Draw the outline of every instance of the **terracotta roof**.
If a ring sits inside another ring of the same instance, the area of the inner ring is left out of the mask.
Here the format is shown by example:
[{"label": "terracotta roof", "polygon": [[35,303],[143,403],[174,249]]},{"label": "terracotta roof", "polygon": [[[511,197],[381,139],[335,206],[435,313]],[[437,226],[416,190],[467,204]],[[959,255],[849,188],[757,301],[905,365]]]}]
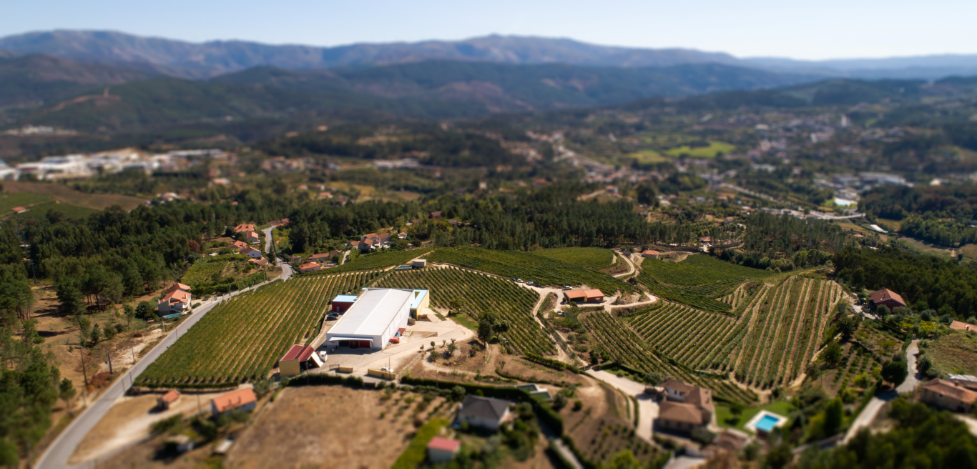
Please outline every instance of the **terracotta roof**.
[{"label": "terracotta roof", "polygon": [[255,231],[255,225],[253,224],[240,224],[235,227],[235,232],[239,233],[242,232],[251,232]]},{"label": "terracotta roof", "polygon": [[246,243],[243,241],[237,240],[232,243],[232,245],[238,248],[247,247],[247,243]]},{"label": "terracotta roof", "polygon": [[584,291],[585,296],[589,299],[596,298],[601,298],[605,296],[601,290],[597,289],[592,289]]},{"label": "terracotta roof", "polygon": [[251,231],[253,232],[249,232],[248,235],[249,238],[259,238],[260,240],[259,234],[258,236],[257,232]]},{"label": "terracotta roof", "polygon": [[946,395],[958,401],[970,404],[977,402],[977,392],[972,391],[959,386],[950,381],[939,379],[935,379],[923,384],[924,388],[928,390]]},{"label": "terracotta roof", "polygon": [[309,359],[315,351],[314,347],[309,346],[293,345],[286,354],[280,361],[283,362],[292,360],[305,361]]},{"label": "terracotta roof", "polygon": [[504,400],[469,395],[465,399],[459,412],[459,416],[463,415],[488,419],[501,420],[504,416],[509,406],[509,402]]},{"label": "terracotta roof", "polygon": [[566,291],[565,294],[567,298],[572,300],[575,299],[585,299],[586,295],[585,291],[581,290],[573,290],[569,291]]},{"label": "terracotta roof", "polygon": [[165,291],[169,292],[177,290],[191,291],[191,287],[187,285],[178,282],[173,284]]},{"label": "terracotta roof", "polygon": [[967,323],[959,321],[953,320],[949,327],[954,330],[977,331],[977,326]]},{"label": "terracotta roof", "polygon": [[430,440],[427,446],[428,449],[433,449],[445,451],[452,452],[456,451],[461,445],[460,441],[452,439],[436,436]]},{"label": "terracotta roof", "polygon": [[177,390],[171,390],[160,397],[159,400],[163,401],[169,404],[175,402],[181,395]]},{"label": "terracotta roof", "polygon": [[27,211],[26,210],[26,208],[24,207],[19,206],[17,207],[12,208],[12,211],[20,213],[19,212]]},{"label": "terracotta roof", "polygon": [[310,263],[303,264],[300,266],[300,270],[305,270],[318,267],[321,267],[321,265],[315,262],[308,262]]},{"label": "terracotta roof", "polygon": [[646,250],[642,252],[642,255],[646,255],[655,256],[660,255],[660,252],[656,250]]},{"label": "terracotta roof", "polygon": [[257,398],[252,388],[248,387],[237,390],[227,394],[221,395],[211,400],[218,413],[222,413],[228,410],[234,409],[251,403],[256,402]]},{"label": "terracotta roof", "polygon": [[663,401],[660,405],[658,418],[667,420],[699,425],[703,424],[703,416],[701,412],[696,406],[689,404],[670,401]]},{"label": "terracotta roof", "polygon": [[692,392],[696,387],[682,381],[672,379],[668,379],[660,385],[666,389],[673,390],[683,394],[687,395]]},{"label": "terracotta roof", "polygon": [[328,253],[322,253],[318,254],[315,254],[309,257],[309,260],[327,259],[331,257],[332,256]]},{"label": "terracotta roof", "polygon": [[882,289],[871,294],[871,301],[874,303],[878,303],[886,301],[891,299],[896,301],[901,304],[905,306],[906,304],[902,297],[898,294],[887,289]]},{"label": "terracotta roof", "polygon": [[190,294],[188,292],[181,290],[174,290],[167,293],[160,301],[160,303],[169,303],[180,302],[184,303],[189,302],[190,298]]}]

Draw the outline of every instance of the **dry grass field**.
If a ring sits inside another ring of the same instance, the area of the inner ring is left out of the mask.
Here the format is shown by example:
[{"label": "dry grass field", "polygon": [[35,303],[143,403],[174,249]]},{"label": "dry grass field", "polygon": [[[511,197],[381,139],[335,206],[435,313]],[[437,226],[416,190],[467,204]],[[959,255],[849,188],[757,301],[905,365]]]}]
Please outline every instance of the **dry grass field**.
[{"label": "dry grass field", "polygon": [[90,194],[75,190],[65,185],[57,183],[47,183],[12,181],[3,181],[3,192],[12,194],[23,193],[31,193],[49,197],[60,202],[96,210],[102,210],[113,205],[118,205],[125,210],[131,210],[146,201],[137,197],[115,194]]}]

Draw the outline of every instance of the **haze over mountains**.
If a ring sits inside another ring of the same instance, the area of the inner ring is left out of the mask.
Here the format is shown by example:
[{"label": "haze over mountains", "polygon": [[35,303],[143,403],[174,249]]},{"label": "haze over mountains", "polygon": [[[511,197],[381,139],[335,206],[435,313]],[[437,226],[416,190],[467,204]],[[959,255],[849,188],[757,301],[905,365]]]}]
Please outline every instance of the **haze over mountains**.
[{"label": "haze over mountains", "polygon": [[268,66],[293,70],[360,67],[433,61],[475,61],[519,65],[555,63],[595,67],[662,67],[678,65],[711,63],[810,75],[862,78],[911,78],[934,79],[949,75],[977,74],[977,55],[946,55],[896,58],[807,61],[779,58],[736,58],[729,54],[685,49],[647,49],[593,45],[569,39],[493,35],[457,41],[429,41],[409,43],[355,44],[332,47],[321,47],[298,45],[270,45],[244,41],[215,41],[197,43],[103,31],[57,30],[22,34],[0,38],[0,50],[21,54],[47,54],[80,62],[109,64],[146,69],[180,78],[203,79],[260,66]]}]

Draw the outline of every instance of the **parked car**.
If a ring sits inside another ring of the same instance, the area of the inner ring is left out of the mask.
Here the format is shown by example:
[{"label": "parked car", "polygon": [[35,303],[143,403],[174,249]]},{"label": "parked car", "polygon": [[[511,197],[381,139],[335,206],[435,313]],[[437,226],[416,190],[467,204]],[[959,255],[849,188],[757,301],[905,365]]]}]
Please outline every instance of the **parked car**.
[{"label": "parked car", "polygon": [[516,279],[516,282],[519,283],[524,283],[524,281],[520,278],[521,279]]},{"label": "parked car", "polygon": [[563,287],[563,290],[572,290],[572,287],[568,285]]},{"label": "parked car", "polygon": [[527,281],[527,285],[532,286],[534,285],[534,282],[533,281],[529,281],[528,283]]}]

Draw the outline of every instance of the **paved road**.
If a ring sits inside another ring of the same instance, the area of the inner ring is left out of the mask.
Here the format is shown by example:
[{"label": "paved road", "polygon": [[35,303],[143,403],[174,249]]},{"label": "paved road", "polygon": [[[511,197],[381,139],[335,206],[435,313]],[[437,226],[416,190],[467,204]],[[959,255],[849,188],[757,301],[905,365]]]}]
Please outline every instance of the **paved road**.
[{"label": "paved road", "polygon": [[906,354],[907,364],[910,372],[904,382],[898,386],[894,392],[890,392],[873,397],[863,409],[851,426],[846,434],[842,444],[847,443],[858,431],[871,425],[886,402],[893,400],[900,394],[909,393],[913,392],[919,385],[921,376],[916,369],[916,360],[918,352],[917,342],[913,341],[907,349]]},{"label": "paved road", "polygon": [[272,232],[274,228],[270,227],[262,230],[265,235],[266,241],[265,252],[270,254],[273,240]]},{"label": "paved road", "polygon": [[[36,467],[42,469],[59,469],[67,467],[67,462],[82,440],[110,409],[118,397],[131,387],[134,379],[142,372],[215,306],[220,302],[216,300],[208,300],[196,309],[174,332],[170,334],[138,361],[133,368],[113,384],[94,402],[77,417],[70,424],[47,449],[37,462]],[[287,280],[293,272],[288,264],[280,262],[284,272],[281,279]],[[224,299],[255,289],[267,282],[228,295],[224,295]]]}]

